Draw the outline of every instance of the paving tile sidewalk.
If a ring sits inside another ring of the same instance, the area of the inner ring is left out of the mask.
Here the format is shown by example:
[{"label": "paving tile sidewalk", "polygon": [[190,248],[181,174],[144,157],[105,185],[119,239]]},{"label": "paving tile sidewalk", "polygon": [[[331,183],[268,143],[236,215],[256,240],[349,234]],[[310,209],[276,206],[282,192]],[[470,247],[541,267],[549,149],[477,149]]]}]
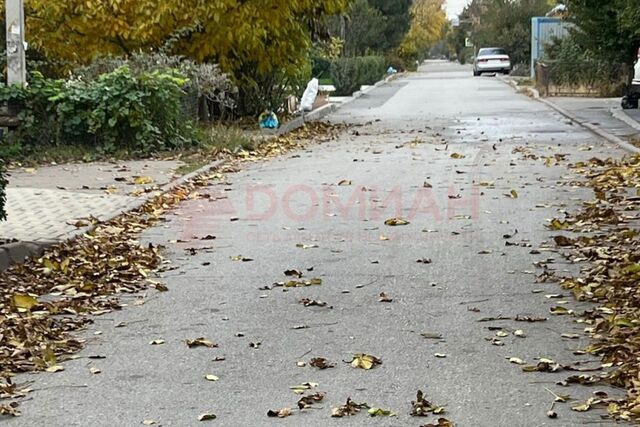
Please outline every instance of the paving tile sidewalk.
[{"label": "paving tile sidewalk", "polygon": [[9,171],[9,185],[7,189],[7,220],[0,223],[0,272],[12,262],[17,262],[48,245],[64,241],[87,230],[88,222],[83,220],[93,217],[103,219],[111,217],[129,209],[133,204],[149,197],[159,188],[177,178],[176,171],[183,163],[178,161],[165,161],[150,160],[110,163],[98,163],[55,165],[36,168],[17,168]]},{"label": "paving tile sidewalk", "polygon": [[[600,128],[607,132],[627,141],[640,137],[640,132],[627,124],[612,116],[611,110],[620,108],[620,98],[594,98],[572,97],[551,97],[544,99],[574,114],[577,118]],[[627,110],[626,113],[636,120],[640,120],[640,112],[637,110]]]}]

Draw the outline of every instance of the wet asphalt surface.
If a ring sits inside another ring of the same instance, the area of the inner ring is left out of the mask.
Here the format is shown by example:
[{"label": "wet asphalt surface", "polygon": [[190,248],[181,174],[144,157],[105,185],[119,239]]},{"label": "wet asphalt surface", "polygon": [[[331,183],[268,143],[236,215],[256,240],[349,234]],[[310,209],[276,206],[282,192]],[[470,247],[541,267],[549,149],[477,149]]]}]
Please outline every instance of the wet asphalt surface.
[{"label": "wet asphalt surface", "polygon": [[[152,419],[165,426],[219,425],[224,426],[419,426],[438,419],[409,417],[416,390],[422,389],[430,401],[447,407],[446,417],[458,426],[526,427],[600,425],[598,412],[575,413],[568,404],[557,404],[558,420],[545,417],[554,398],[547,390],[585,400],[597,389],[554,385],[572,373],[525,373],[508,359],[514,356],[534,365],[541,356],[565,364],[584,360],[596,367],[596,360],[572,353],[589,343],[571,317],[550,315],[548,310],[559,302],[544,295],[565,293],[568,308],[584,309],[554,283],[535,283],[536,261],[548,260],[560,275],[578,271],[578,266],[566,264],[549,242],[554,233],[544,227],[545,221],[591,197],[589,190],[559,184],[574,176],[566,164],[590,158],[625,154],[572,125],[544,106],[516,93],[495,77],[472,78],[470,68],[431,62],[421,70],[374,91],[338,111],[330,120],[353,124],[336,140],[242,169],[210,189],[216,201],[191,200],[166,217],[168,221],[146,232],[143,240],[167,246],[166,256],[176,268],[163,274],[168,293],[147,292],[145,304],[102,316],[85,334],[90,341],[81,356],[102,355],[106,359],[69,361],[63,373],[34,375],[32,401],[22,403],[23,417],[4,421],[7,426],[135,426]],[[267,418],[268,409],[295,408],[298,397],[289,387],[308,382],[318,383],[325,400],[285,419]],[[395,411],[397,417],[369,417],[365,411],[350,418],[330,418],[331,410],[348,399]],[[305,274],[301,280],[320,278],[323,284],[289,289],[265,289],[275,282],[292,280],[283,273],[293,268]],[[381,357],[382,364],[367,372],[348,365],[355,352]],[[529,323],[510,321],[478,322],[481,318],[522,315],[549,317],[547,322]],[[219,344],[219,348],[187,348],[183,340],[204,337]],[[298,364],[322,356],[337,365],[326,371]],[[567,155],[567,161],[551,168],[539,156]],[[300,305],[301,298],[325,301],[333,308]],[[389,227],[384,220],[405,217],[409,225]],[[199,414],[213,412],[218,419],[199,423]],[[442,339],[425,339],[420,333],[441,333]],[[579,339],[562,339],[562,333],[581,334]],[[206,374],[218,375],[219,381],[205,381]],[[393,302],[378,302],[383,291]],[[93,365],[103,371],[95,376],[88,371]],[[164,339],[164,345],[148,345],[154,339]],[[508,335],[496,337],[497,325]],[[233,261],[239,254],[253,261]],[[215,241],[196,240],[214,234]],[[191,256],[185,248],[201,248]],[[520,328],[527,337],[513,335]],[[518,198],[506,197],[514,189]]]}]

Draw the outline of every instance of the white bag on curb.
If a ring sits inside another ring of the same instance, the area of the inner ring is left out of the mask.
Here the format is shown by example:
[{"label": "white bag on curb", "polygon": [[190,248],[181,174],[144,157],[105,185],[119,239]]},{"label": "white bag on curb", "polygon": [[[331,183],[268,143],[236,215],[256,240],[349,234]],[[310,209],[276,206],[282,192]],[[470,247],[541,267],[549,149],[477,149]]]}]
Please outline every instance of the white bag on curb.
[{"label": "white bag on curb", "polygon": [[310,111],[313,109],[313,105],[317,97],[319,88],[319,82],[317,78],[313,78],[308,84],[301,101],[300,108],[301,111]]}]

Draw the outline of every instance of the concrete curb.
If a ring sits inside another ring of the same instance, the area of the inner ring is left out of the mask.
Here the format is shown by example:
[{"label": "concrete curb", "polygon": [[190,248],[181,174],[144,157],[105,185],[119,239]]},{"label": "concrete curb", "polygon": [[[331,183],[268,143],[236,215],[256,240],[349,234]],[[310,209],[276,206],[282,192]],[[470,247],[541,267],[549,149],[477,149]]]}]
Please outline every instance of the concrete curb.
[{"label": "concrete curb", "polygon": [[613,117],[625,123],[634,129],[640,131],[640,123],[627,114],[622,108],[613,108],[609,111]]},{"label": "concrete curb", "polygon": [[[532,94],[535,100],[546,105],[562,115],[571,121],[583,127],[596,135],[613,144],[617,145],[630,152],[636,154],[640,154],[640,148],[636,147],[620,138],[589,122],[582,120],[572,113],[552,102],[541,97],[538,90],[534,88],[527,88]],[[517,90],[518,88],[517,84],[514,81],[505,79],[499,79]],[[629,120],[634,120],[629,117],[627,116]]]},{"label": "concrete curb", "polygon": [[[94,230],[98,225],[92,225],[84,229],[71,232],[67,234],[59,241],[29,242],[20,242],[10,243],[0,246],[0,272],[4,271],[10,266],[14,264],[21,263],[30,258],[40,256],[47,249],[51,247],[62,243],[74,241],[85,234]],[[158,190],[151,192],[144,197],[135,200],[125,206],[117,213],[113,214],[101,219],[101,222],[108,222],[125,213],[133,211],[141,207],[156,197],[158,193],[165,194],[182,185],[194,178],[211,170],[220,166],[224,161],[218,160],[166,184]]]}]

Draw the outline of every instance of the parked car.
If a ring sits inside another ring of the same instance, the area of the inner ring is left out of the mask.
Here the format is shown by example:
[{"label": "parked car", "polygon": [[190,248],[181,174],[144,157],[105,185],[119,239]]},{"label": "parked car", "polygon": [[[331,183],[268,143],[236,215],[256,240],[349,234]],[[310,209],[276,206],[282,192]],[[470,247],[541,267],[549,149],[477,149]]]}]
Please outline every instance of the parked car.
[{"label": "parked car", "polygon": [[488,72],[495,73],[500,72],[504,74],[508,74],[511,72],[512,68],[511,60],[504,48],[481,48],[475,58],[473,72],[474,76],[479,76],[483,73]]}]

